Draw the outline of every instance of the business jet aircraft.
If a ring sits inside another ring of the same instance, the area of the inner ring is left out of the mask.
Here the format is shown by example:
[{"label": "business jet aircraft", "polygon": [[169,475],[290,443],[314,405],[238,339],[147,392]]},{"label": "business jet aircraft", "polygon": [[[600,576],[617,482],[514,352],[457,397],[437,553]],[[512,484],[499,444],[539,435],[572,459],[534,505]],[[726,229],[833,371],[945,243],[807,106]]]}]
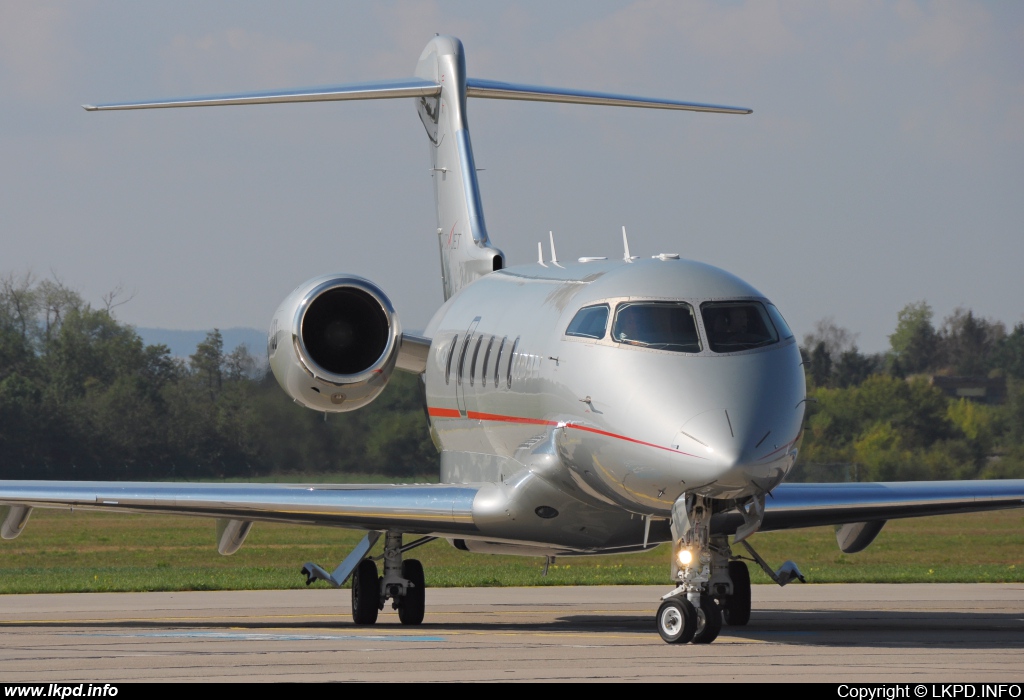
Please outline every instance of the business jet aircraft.
[{"label": "business jet aircraft", "polygon": [[[666,253],[649,258],[631,257],[625,237],[623,259],[582,258],[576,263],[558,261],[552,239],[550,258],[510,268],[486,230],[466,115],[468,97],[748,114],[748,109],[504,83],[467,77],[462,43],[453,37],[435,36],[423,51],[412,79],[311,89],[89,106],[87,111],[363,99],[412,98],[430,144],[444,302],[421,336],[402,332],[396,312],[383,290],[368,279],[344,273],[317,277],[296,287],[274,314],[267,345],[272,370],[287,395],[315,411],[353,411],[377,398],[395,369],[420,374],[424,380],[431,435],[440,452],[440,483],[427,485],[245,485],[0,481],[4,539],[20,535],[33,507],[67,507],[216,517],[219,553],[227,555],[239,549],[255,520],[358,528],[368,534],[333,572],[308,562],[303,569],[309,583],[320,579],[337,588],[352,576],[352,613],[356,624],[372,624],[389,598],[404,624],[417,625],[424,617],[425,583],[422,565],[404,554],[438,537],[465,551],[550,557],[639,551],[671,541],[674,589],[665,594],[655,619],[662,638],[671,643],[710,643],[725,623],[743,626],[751,609],[749,572],[732,548],[739,544],[780,586],[803,576],[790,561],[774,572],[745,540],[756,531],[833,524],[844,552],[858,552],[870,544],[888,519],[1024,506],[1024,481],[782,485],[796,460],[805,409],[805,380],[797,342],[776,306],[754,287],[726,271]],[[381,534],[386,539],[381,557],[368,556]]]}]

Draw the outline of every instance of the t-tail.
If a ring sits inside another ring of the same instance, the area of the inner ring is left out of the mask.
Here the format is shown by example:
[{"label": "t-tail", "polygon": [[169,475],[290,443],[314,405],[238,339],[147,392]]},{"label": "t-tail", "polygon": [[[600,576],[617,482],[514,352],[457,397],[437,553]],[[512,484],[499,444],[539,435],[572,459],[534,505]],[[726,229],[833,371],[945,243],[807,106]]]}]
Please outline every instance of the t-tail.
[{"label": "t-tail", "polygon": [[331,86],[84,106],[88,111],[377,99],[413,98],[430,142],[431,164],[437,215],[436,233],[440,252],[444,295],[446,300],[480,277],[505,266],[504,254],[492,245],[486,228],[467,118],[467,98],[472,97],[742,114],[752,112],[745,108],[507,83],[466,77],[464,47],[458,38],[436,35],[422,52],[413,78]]},{"label": "t-tail", "polygon": [[505,263],[502,252],[491,245],[484,219],[481,197],[467,119],[467,82],[464,51],[461,41],[453,37],[436,36],[427,46],[421,55],[415,71],[416,76],[440,86],[439,95],[419,97],[417,110],[430,142],[431,163],[437,219],[437,231],[445,300],[484,274],[503,268]]}]

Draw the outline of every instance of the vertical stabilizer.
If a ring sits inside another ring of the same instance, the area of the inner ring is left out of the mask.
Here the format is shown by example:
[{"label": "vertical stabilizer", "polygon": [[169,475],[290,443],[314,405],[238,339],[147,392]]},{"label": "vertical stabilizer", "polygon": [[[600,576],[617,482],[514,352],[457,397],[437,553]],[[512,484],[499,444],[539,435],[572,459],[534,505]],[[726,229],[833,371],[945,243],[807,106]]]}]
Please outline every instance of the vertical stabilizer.
[{"label": "vertical stabilizer", "polygon": [[462,43],[455,37],[437,36],[424,49],[416,69],[416,77],[441,85],[440,95],[420,97],[417,104],[419,116],[426,129],[430,144],[431,162],[437,218],[437,229],[445,300],[480,277],[504,266],[504,257],[501,251],[491,245],[484,220],[479,187],[466,114],[466,83],[465,60]]},{"label": "vertical stabilizer", "polygon": [[467,97],[740,114],[751,113],[745,108],[624,95],[584,90],[546,87],[467,78],[463,45],[458,38],[435,35],[421,54],[414,77],[351,84],[93,105],[82,105],[88,111],[293,103],[331,101],[414,98],[417,102],[417,111],[429,137],[437,219],[437,229],[445,300],[481,276],[505,266],[504,253],[491,245],[485,224],[466,114]]}]

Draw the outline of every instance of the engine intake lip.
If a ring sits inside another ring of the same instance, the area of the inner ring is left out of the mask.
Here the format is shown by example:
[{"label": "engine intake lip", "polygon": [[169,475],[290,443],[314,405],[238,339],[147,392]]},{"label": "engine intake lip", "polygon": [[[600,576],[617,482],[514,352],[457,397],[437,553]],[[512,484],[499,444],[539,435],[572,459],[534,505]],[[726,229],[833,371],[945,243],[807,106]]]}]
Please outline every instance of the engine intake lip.
[{"label": "engine intake lip", "polygon": [[328,280],[312,288],[297,307],[293,328],[293,339],[299,360],[308,374],[327,383],[341,385],[370,380],[381,370],[394,353],[400,332],[394,310],[386,295],[374,284],[362,278],[351,276]]}]

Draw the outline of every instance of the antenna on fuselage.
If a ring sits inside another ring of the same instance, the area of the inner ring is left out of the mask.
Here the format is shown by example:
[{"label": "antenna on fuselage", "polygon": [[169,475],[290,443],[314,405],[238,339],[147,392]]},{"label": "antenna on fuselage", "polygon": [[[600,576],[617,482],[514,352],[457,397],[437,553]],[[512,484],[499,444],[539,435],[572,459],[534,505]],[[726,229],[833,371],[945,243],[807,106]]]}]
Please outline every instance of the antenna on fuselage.
[{"label": "antenna on fuselage", "polygon": [[622,231],[624,250],[624,258],[623,258],[625,262],[632,262],[635,258],[630,256],[627,235],[625,226],[622,226]]},{"label": "antenna on fuselage", "polygon": [[562,267],[558,263],[554,240],[553,231],[549,231],[550,244],[551,250],[551,260],[552,264],[558,267]]}]

